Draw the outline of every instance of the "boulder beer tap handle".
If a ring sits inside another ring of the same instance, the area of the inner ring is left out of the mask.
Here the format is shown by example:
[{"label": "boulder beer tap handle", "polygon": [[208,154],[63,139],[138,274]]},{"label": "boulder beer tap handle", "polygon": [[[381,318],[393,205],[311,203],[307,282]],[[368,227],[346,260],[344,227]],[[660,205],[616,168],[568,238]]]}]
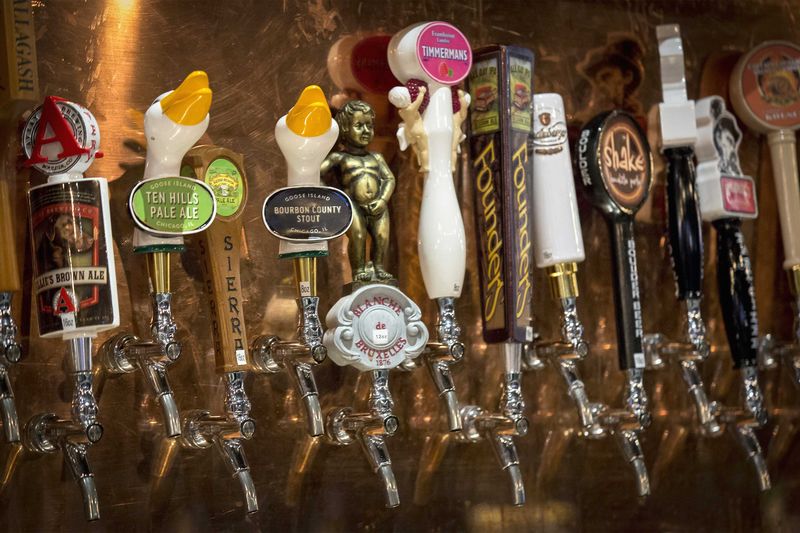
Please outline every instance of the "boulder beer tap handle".
[{"label": "boulder beer tap handle", "polygon": [[210,227],[202,233],[199,239],[207,295],[212,312],[212,324],[215,342],[215,362],[218,373],[238,372],[249,369],[248,346],[244,317],[240,262],[240,252],[242,248],[243,213],[247,198],[247,183],[244,171],[243,156],[226,148],[215,146],[196,146],[189,151],[184,160],[194,169],[195,177],[210,186],[214,191],[217,204],[217,217]]},{"label": "boulder beer tap handle", "polygon": [[642,347],[643,327],[634,235],[634,216],[648,196],[651,182],[652,164],[650,149],[645,136],[633,117],[622,111],[615,110],[600,114],[587,123],[580,132],[577,148],[578,166],[584,188],[596,208],[602,212],[608,224],[611,238],[616,318],[620,370],[643,369],[646,363]]},{"label": "boulder beer tap handle", "polygon": [[675,24],[659,25],[656,30],[659,46],[663,101],[659,106],[662,150],[667,164],[667,204],[670,254],[677,287],[677,297],[686,303],[688,318],[688,336],[699,357],[704,358],[708,353],[708,344],[705,338],[705,327],[700,316],[700,299],[702,295],[703,271],[703,256],[702,225],[695,184],[694,147],[697,137],[694,101],[687,99],[683,49],[679,26]]},{"label": "boulder beer tap handle", "polygon": [[797,303],[800,304],[800,182],[798,178],[795,131],[800,127],[800,94],[798,90],[797,78],[800,73],[800,46],[784,41],[769,41],[761,44],[743,56],[736,65],[730,81],[731,101],[738,117],[750,128],[762,134],[766,134],[770,149],[785,259],[783,265],[789,276],[790,287]]},{"label": "boulder beer tap handle", "polygon": [[735,368],[756,367],[759,341],[758,324],[751,262],[741,228],[741,219],[754,219],[759,214],[754,180],[742,173],[738,153],[742,135],[735,118],[725,107],[725,101],[720,96],[711,96],[698,101],[696,106],[698,175],[697,180],[701,211],[704,220],[711,222],[716,229],[718,254],[717,275],[722,314]]}]

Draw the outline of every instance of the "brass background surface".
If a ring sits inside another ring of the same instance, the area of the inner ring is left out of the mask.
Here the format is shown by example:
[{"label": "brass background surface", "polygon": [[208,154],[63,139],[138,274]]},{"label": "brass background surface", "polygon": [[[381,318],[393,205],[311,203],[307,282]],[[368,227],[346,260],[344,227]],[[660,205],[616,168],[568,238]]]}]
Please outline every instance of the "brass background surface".
[{"label": "brass background surface", "polygon": [[[215,451],[180,451],[172,470],[161,479],[153,477],[160,445],[160,415],[148,399],[141,373],[106,379],[99,402],[105,436],[89,453],[99,492],[102,520],[86,525],[78,489],[56,455],[22,461],[0,504],[0,529],[12,531],[90,530],[251,531],[257,530],[368,531],[624,530],[703,531],[799,530],[800,526],[800,466],[792,427],[798,423],[797,396],[786,368],[764,375],[773,421],[760,435],[770,454],[773,491],[759,496],[751,467],[729,436],[707,441],[691,435],[673,460],[659,443],[690,425],[692,410],[676,369],[646,374],[655,422],[643,437],[655,492],[646,502],[637,501],[631,473],[612,441],[578,442],[569,431],[578,421],[558,374],[551,367],[523,378],[532,431],[517,443],[528,492],[527,506],[510,508],[507,482],[487,444],[454,446],[445,457],[428,506],[414,506],[413,487],[424,435],[444,429],[433,385],[424,368],[410,374],[393,373],[391,382],[401,429],[389,442],[402,503],[398,510],[384,510],[382,487],[357,446],[321,448],[294,506],[285,503],[291,452],[301,444],[303,428],[287,374],[249,377],[247,384],[258,426],[255,438],[245,444],[262,510],[252,518],[244,515],[242,494]],[[142,113],[160,92],[173,88],[191,69],[207,70],[214,95],[207,140],[243,153],[251,192],[244,216],[247,254],[242,263],[247,327],[251,337],[268,333],[292,336],[296,310],[291,261],[277,260],[278,243],[261,224],[261,204],[268,192],[286,184],[284,161],[274,141],[273,128],[306,84],[319,83],[329,97],[337,92],[326,70],[327,51],[340,36],[359,31],[393,33],[416,21],[440,19],[454,22],[476,46],[497,42],[526,45],[536,51],[536,92],[560,91],[571,119],[588,112],[590,87],[575,69],[590,49],[602,46],[611,32],[631,32],[643,42],[645,77],[637,96],[646,109],[661,100],[655,25],[666,22],[680,22],[686,55],[689,96],[697,98],[702,62],[717,49],[745,50],[766,39],[800,40],[800,2],[727,0],[505,2],[440,0],[383,2],[316,0],[251,1],[189,0],[34,0],[41,93],[59,95],[86,105],[99,119],[104,155],[89,174],[110,178],[123,327],[145,335],[150,314],[144,258],[131,253],[132,225],[125,212],[126,194],[143,173]],[[582,369],[591,397],[619,406],[622,381],[616,365],[608,238],[603,220],[583,203],[581,215],[588,259],[579,268],[579,309],[592,350]],[[222,410],[222,385],[214,370],[209,312],[204,302],[197,254],[191,249],[172,263],[173,302],[184,352],[169,373],[179,408]],[[743,167],[759,184],[761,219],[744,224],[754,263],[761,329],[788,340],[792,323],[788,285],[780,266],[782,254],[766,144],[747,132],[741,149]],[[455,373],[461,404],[496,405],[502,364],[499,349],[481,341],[471,183],[461,178],[457,183],[470,242],[467,279],[457,308],[467,336],[467,355]],[[637,232],[646,331],[679,337],[683,329],[666,248],[663,210],[656,205]],[[419,277],[415,238],[422,179],[414,170],[410,154],[385,153],[399,181],[392,207],[394,250],[388,269],[399,274],[401,286],[422,307],[430,327],[435,313]],[[33,331],[26,359],[11,370],[21,422],[48,409],[67,416],[70,390],[63,373],[64,342],[39,340]],[[704,371],[712,399],[737,400],[716,295],[713,234],[706,225],[706,295],[703,306],[714,351]],[[332,244],[330,258],[318,262],[322,314],[328,311],[350,277],[343,238]],[[324,407],[351,400],[356,372],[326,362],[315,371]],[[537,329],[548,339],[557,334],[557,308],[550,296],[544,271],[536,271]],[[19,245],[26,253],[24,195],[25,182],[15,181]],[[30,311],[18,294],[14,303],[17,315]],[[395,147],[392,128],[386,126],[384,144]],[[5,161],[4,180],[13,175],[13,161]],[[25,259],[26,284],[30,285],[30,259]]]}]

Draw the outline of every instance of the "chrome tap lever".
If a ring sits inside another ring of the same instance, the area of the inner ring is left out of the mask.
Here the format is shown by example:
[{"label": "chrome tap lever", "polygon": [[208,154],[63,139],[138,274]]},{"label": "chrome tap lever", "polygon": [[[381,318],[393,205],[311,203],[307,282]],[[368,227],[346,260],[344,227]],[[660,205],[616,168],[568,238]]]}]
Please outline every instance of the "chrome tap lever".
[{"label": "chrome tap lever", "polygon": [[249,440],[255,433],[255,422],[249,415],[251,405],[244,388],[244,371],[234,371],[224,373],[226,416],[211,415],[209,411],[195,410],[186,413],[183,434],[181,440],[184,446],[195,449],[204,449],[214,446],[222,456],[233,477],[238,480],[244,493],[248,514],[258,511],[258,502],[250,470],[242,444],[242,440]]},{"label": "chrome tap lever", "polygon": [[706,327],[702,317],[699,298],[687,298],[685,301],[685,306],[687,321],[687,338],[689,342],[693,347],[695,352],[700,360],[706,360],[711,350],[706,336]]},{"label": "chrome tap lever", "polygon": [[461,360],[464,354],[464,345],[460,340],[461,328],[457,321],[455,313],[455,298],[449,297],[437,298],[439,310],[437,318],[437,328],[438,342],[428,344],[423,354],[424,360],[436,387],[439,393],[439,397],[443,399],[447,413],[448,427],[450,431],[459,431],[463,428],[459,412],[459,405],[451,370],[451,365]]},{"label": "chrome tap lever", "polygon": [[605,434],[605,429],[599,420],[599,415],[606,407],[602,404],[590,402],[583,382],[580,377],[577,366],[577,362],[573,359],[559,358],[557,361],[558,368],[567,385],[567,393],[573,400],[577,408],[581,426],[581,435],[587,438],[593,439],[602,438]]},{"label": "chrome tap lever", "polygon": [[165,356],[171,361],[177,360],[181,353],[182,347],[175,337],[177,326],[173,318],[171,302],[172,298],[172,293],[168,292],[152,292],[151,297],[153,311],[151,323],[151,333],[153,338],[161,347]]},{"label": "chrome tap lever", "polygon": [[639,369],[631,368],[626,371],[626,405],[628,410],[635,418],[640,429],[646,429],[651,424],[651,416],[648,409],[648,400],[643,379],[643,369]]},{"label": "chrome tap lever", "polygon": [[745,424],[732,424],[730,427],[737,441],[740,445],[748,458],[752,463],[755,470],[758,483],[761,491],[765,491],[771,489],[771,481],[762,449],[752,427]]},{"label": "chrome tap lever", "polygon": [[312,346],[299,341],[282,341],[276,336],[259,336],[254,339],[251,349],[252,364],[255,369],[262,373],[277,373],[283,370],[289,371],[295,382],[296,388],[305,407],[307,431],[310,436],[315,437],[324,434],[324,426],[318,391],[313,372],[313,366],[323,361],[327,355],[326,347],[320,344]]},{"label": "chrome tap lever", "polygon": [[399,495],[390,457],[385,438],[393,435],[399,427],[399,420],[393,413],[393,404],[388,381],[389,371],[385,369],[371,371],[372,385],[369,397],[369,413],[353,413],[353,409],[349,407],[336,408],[327,415],[326,430],[329,440],[340,445],[349,445],[356,441],[359,442],[374,472],[380,476],[385,489],[386,506],[390,508],[396,507],[400,505]]},{"label": "chrome tap lever", "polygon": [[20,441],[20,434],[19,421],[16,409],[15,401],[12,387],[10,382],[8,370],[4,364],[0,363],[0,415],[2,419],[4,433],[7,442],[12,443],[16,443]]},{"label": "chrome tap lever", "polygon": [[12,292],[0,292],[0,416],[2,416],[3,427],[6,441],[10,443],[20,442],[20,434],[19,423],[13,391],[8,370],[9,365],[19,362],[22,357],[21,347],[17,340],[17,329],[11,313],[11,304]]},{"label": "chrome tap lever", "polygon": [[717,418],[718,405],[714,402],[709,402],[696,362],[692,360],[680,360],[682,376],[695,405],[695,409],[702,434],[708,436],[715,436],[720,434],[723,429]]},{"label": "chrome tap lever", "polygon": [[180,355],[180,345],[176,343],[165,345],[159,342],[146,342],[133,335],[123,333],[113,336],[100,347],[100,356],[104,367],[110,372],[116,374],[130,373],[139,368],[142,372],[151,392],[161,407],[165,428],[165,434],[169,439],[181,435],[181,425],[179,412],[168,378],[167,369]]},{"label": "chrome tap lever", "polygon": [[0,292],[0,360],[12,364],[19,362],[22,357],[22,350],[17,338],[18,331],[11,312],[12,292]]},{"label": "chrome tap lever", "polygon": [[99,519],[99,503],[93,474],[88,464],[86,454],[90,445],[100,440],[103,432],[101,424],[95,422],[85,429],[80,422],[62,419],[51,413],[46,413],[35,416],[27,423],[24,431],[26,448],[34,452],[50,454],[62,450],[65,463],[71,472],[81,491],[87,520],[92,521]]},{"label": "chrome tap lever", "polygon": [[218,439],[215,441],[217,449],[225,460],[229,470],[232,474],[240,483],[245,499],[248,513],[253,513],[258,511],[258,501],[252,477],[241,440],[237,439]]},{"label": "chrome tap lever", "polygon": [[626,461],[631,465],[634,471],[638,494],[643,497],[650,494],[650,489],[649,476],[647,470],[641,445],[636,430],[623,429],[615,432],[616,440]]}]

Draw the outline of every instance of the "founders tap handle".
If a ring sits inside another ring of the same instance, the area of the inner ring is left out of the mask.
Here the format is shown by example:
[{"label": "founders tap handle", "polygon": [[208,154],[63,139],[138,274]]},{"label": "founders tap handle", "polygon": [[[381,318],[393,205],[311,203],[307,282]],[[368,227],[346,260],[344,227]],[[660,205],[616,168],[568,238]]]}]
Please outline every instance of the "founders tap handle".
[{"label": "founders tap handle", "polygon": [[214,192],[217,205],[217,217],[210,227],[199,236],[198,243],[203,263],[205,290],[212,313],[212,324],[215,348],[215,358],[216,368],[219,373],[235,372],[249,369],[247,349],[248,345],[244,320],[243,299],[240,265],[240,253],[242,242],[242,216],[247,197],[247,183],[244,172],[243,156],[228,149],[216,146],[197,146],[189,151],[183,160],[194,169],[194,177],[206,183]]},{"label": "founders tap handle", "polygon": [[651,181],[652,163],[649,146],[644,134],[632,116],[616,110],[598,115],[583,127],[580,133],[576,151],[581,179],[585,190],[596,208],[603,213],[608,224],[611,238],[614,294],[616,308],[619,361],[621,369],[645,368],[645,359],[642,348],[643,324],[634,235],[634,216],[648,196]]}]

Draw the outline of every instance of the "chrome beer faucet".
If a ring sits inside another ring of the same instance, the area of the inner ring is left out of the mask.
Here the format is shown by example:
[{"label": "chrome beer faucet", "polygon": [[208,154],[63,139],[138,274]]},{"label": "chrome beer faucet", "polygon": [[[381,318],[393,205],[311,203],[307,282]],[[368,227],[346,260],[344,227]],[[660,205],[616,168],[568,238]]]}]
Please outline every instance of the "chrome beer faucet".
[{"label": "chrome beer faucet", "polygon": [[[91,521],[99,518],[98,498],[93,475],[87,461],[88,448],[102,438],[103,428],[98,419],[98,405],[93,392],[92,339],[101,332],[118,327],[119,317],[107,181],[103,178],[91,178],[82,176],[99,154],[99,127],[93,115],[85,107],[50,95],[30,116],[21,132],[27,166],[33,166],[48,176],[47,183],[33,187],[28,192],[31,228],[35,249],[41,249],[45,239],[51,239],[50,245],[68,251],[59,263],[37,253],[32,264],[36,297],[35,301],[40,335],[44,338],[60,338],[68,344],[67,368],[73,387],[70,419],[64,419],[53,413],[41,413],[28,420],[23,432],[24,445],[29,452],[54,453],[61,449],[66,464],[78,484],[83,496],[86,518]],[[53,160],[44,153],[55,153],[47,147],[54,141],[62,147]],[[45,137],[45,132],[53,129],[53,137]],[[75,279],[90,280],[80,284],[73,283]]]},{"label": "chrome beer faucet", "polygon": [[250,416],[251,405],[244,388],[244,372],[226,372],[224,376],[225,390],[225,416],[213,415],[207,410],[193,410],[184,414],[183,433],[180,440],[185,447],[193,449],[206,449],[214,446],[222,456],[232,476],[240,483],[245,498],[247,513],[258,512],[258,501],[248,463],[244,451],[242,441],[251,439],[255,432],[255,422]]},{"label": "chrome beer faucet", "polygon": [[561,307],[560,325],[561,338],[553,341],[537,340],[531,344],[526,356],[526,367],[532,369],[543,367],[541,361],[549,361],[563,377],[568,394],[575,404],[580,419],[580,435],[590,439],[603,437],[605,431],[597,416],[605,408],[602,404],[591,402],[579,373],[579,363],[586,358],[589,348],[584,338],[584,328],[578,316],[577,299],[579,295],[577,278],[578,262],[582,262],[585,256],[568,140],[563,100],[558,93],[533,94],[533,206],[532,211],[534,235],[533,248],[537,267],[547,269],[551,295]]},{"label": "chrome beer faucet", "polygon": [[31,418],[24,429],[25,445],[29,451],[51,454],[61,450],[66,465],[72,474],[82,493],[86,518],[90,521],[99,519],[99,505],[94,476],[88,464],[87,453],[90,446],[101,439],[104,430],[97,418],[98,406],[92,391],[92,344],[90,338],[83,337],[70,340],[69,373],[73,382],[73,391],[70,419],[64,419],[53,413],[42,413]]},{"label": "chrome beer faucet", "polygon": [[345,446],[358,442],[374,472],[379,476],[384,486],[386,507],[392,508],[400,505],[399,494],[385,437],[391,437],[399,429],[399,421],[393,412],[394,403],[389,388],[389,369],[375,370],[370,373],[371,387],[368,399],[368,412],[354,413],[352,407],[337,407],[330,411],[326,418],[326,432],[329,442]]},{"label": "chrome beer faucet", "polygon": [[686,342],[670,342],[660,332],[644,336],[645,349],[651,358],[674,361],[679,365],[681,374],[694,405],[701,434],[715,437],[722,432],[722,427],[717,419],[714,406],[710,403],[697,364],[705,361],[710,353],[700,306],[703,280],[703,247],[701,210],[694,161],[694,147],[698,138],[695,120],[695,101],[687,99],[682,40],[678,24],[659,25],[656,30],[659,46],[663,102],[659,104],[661,149],[667,164],[667,205],[670,255],[677,287],[676,293],[685,308]]},{"label": "chrome beer faucet", "polygon": [[508,474],[511,488],[512,504],[516,506],[522,505],[527,501],[514,437],[522,437],[527,434],[529,423],[524,413],[525,403],[522,395],[521,376],[522,344],[514,342],[505,342],[503,346],[505,369],[498,412],[490,412],[478,406],[466,406],[460,409],[464,427],[457,440],[473,443],[485,439],[490,442],[501,468]]},{"label": "chrome beer faucet", "polygon": [[21,347],[16,338],[17,328],[11,314],[11,302],[12,292],[0,292],[0,416],[2,416],[3,429],[6,441],[10,443],[20,442],[20,430],[14,395],[10,380],[9,367],[22,359]]},{"label": "chrome beer faucet", "polygon": [[[150,326],[150,341],[131,334],[121,334],[107,341],[103,347],[105,370],[112,374],[132,373],[138,368],[142,371],[151,394],[162,408],[165,435],[170,439],[181,434],[181,423],[175,399],[169,383],[167,369],[181,356],[182,348],[176,337],[177,327],[173,315],[170,263],[172,254],[185,251],[184,237],[205,230],[217,215],[213,192],[205,183],[180,176],[181,162],[186,153],[207,130],[212,96],[206,72],[194,71],[188,75],[178,87],[157,97],[145,112],[144,121],[147,150],[143,179],[132,188],[128,203],[130,214],[135,224],[133,244],[135,254],[145,254],[149,280],[152,311]],[[185,202],[184,194],[196,195],[198,201],[197,216],[180,219],[156,214],[177,211]],[[180,187],[182,193],[169,195],[151,194],[158,187]]]}]

